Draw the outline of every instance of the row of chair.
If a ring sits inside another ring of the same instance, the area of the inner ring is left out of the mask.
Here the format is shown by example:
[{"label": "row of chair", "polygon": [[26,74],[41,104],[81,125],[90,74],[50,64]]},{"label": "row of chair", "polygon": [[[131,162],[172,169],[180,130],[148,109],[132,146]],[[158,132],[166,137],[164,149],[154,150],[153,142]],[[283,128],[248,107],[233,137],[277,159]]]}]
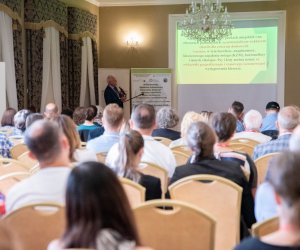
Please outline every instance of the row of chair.
[{"label": "row of chair", "polygon": [[[135,208],[133,210],[142,244],[157,249],[162,250],[203,249],[201,250],[228,249],[223,246],[218,245],[217,221],[211,214],[192,205],[181,201],[171,200],[156,200],[154,201],[146,202]],[[23,247],[22,250],[42,249],[46,249],[48,244],[53,240],[59,238],[62,234],[66,224],[64,207],[57,204],[33,204],[21,208],[5,216],[2,220],[5,226],[9,227],[15,235],[17,239]],[[252,231],[254,236],[260,237],[275,231],[278,229],[278,218],[273,218],[265,222],[254,225]],[[168,206],[167,210],[161,209]]]}]

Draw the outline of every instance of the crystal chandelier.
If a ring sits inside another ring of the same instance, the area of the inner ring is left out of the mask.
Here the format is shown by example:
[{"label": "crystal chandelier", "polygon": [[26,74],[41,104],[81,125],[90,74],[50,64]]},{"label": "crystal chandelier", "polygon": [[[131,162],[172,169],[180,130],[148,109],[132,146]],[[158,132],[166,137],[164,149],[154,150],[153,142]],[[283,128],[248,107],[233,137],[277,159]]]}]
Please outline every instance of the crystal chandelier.
[{"label": "crystal chandelier", "polygon": [[221,0],[201,0],[200,4],[195,2],[197,1],[192,1],[191,5],[187,8],[185,16],[183,20],[179,22],[179,27],[182,31],[183,36],[187,37],[189,39],[195,40],[198,42],[213,42],[218,41],[227,36],[230,36],[232,27],[231,20],[229,13],[227,11],[227,7],[222,6]]}]

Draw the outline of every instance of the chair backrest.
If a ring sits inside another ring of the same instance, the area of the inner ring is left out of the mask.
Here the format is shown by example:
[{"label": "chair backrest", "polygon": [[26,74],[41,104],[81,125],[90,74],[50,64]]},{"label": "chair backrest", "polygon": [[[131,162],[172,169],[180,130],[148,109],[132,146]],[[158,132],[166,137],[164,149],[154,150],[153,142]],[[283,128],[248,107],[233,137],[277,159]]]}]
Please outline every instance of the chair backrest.
[{"label": "chair backrest", "polygon": [[159,166],[152,163],[146,162],[141,162],[139,169],[140,172],[146,175],[150,175],[159,178],[161,182],[162,197],[163,199],[167,190],[168,182],[168,174],[167,170]]},{"label": "chair backrest", "polygon": [[23,249],[19,242],[15,239],[15,236],[13,231],[6,225],[1,221],[0,224],[0,249],[3,250],[21,250]]},{"label": "chair backrest", "polygon": [[192,154],[192,153],[191,149],[187,146],[174,146],[176,147],[172,147],[171,150],[174,151],[178,151],[183,153],[189,156],[193,155]]},{"label": "chair backrest", "polygon": [[14,172],[5,174],[0,176],[0,192],[6,195],[10,189],[11,188],[17,183],[29,177],[31,175],[27,172],[23,172],[25,171],[21,172]]},{"label": "chair backrest", "polygon": [[15,135],[13,136],[8,136],[9,141],[10,141],[14,144],[12,145],[24,144],[24,137],[20,135]]},{"label": "chair backrest", "polygon": [[252,139],[244,138],[238,138],[230,140],[230,144],[240,143],[247,144],[254,147],[261,142]]},{"label": "chair backrest", "polygon": [[37,160],[32,158],[29,156],[30,152],[28,151],[20,155],[17,159],[18,160],[27,166],[30,171],[37,163],[38,165],[38,161]]},{"label": "chair backrest", "polygon": [[229,146],[232,150],[237,151],[243,152],[246,153],[251,156],[253,155],[254,147],[254,146],[249,144],[243,143],[230,143]]},{"label": "chair backrest", "polygon": [[178,166],[185,165],[190,157],[190,155],[181,151],[175,150],[172,149],[172,152],[175,158],[176,162],[176,166]]},{"label": "chair backrest", "polygon": [[257,185],[259,185],[263,182],[264,182],[266,175],[269,163],[270,160],[275,156],[279,154],[279,152],[277,152],[273,153],[267,154],[255,160],[254,162],[256,166],[257,170]]},{"label": "chair backrest", "polygon": [[107,152],[101,152],[96,154],[98,162],[105,163],[106,158],[107,154]]},{"label": "chair backrest", "polygon": [[156,136],[153,138],[157,141],[158,141],[167,146],[169,146],[172,141],[171,139],[163,137]]},{"label": "chair backrest", "polygon": [[[199,249],[204,250],[210,250],[214,249],[215,221],[209,214],[200,209],[199,209],[192,205],[183,202],[167,200],[157,200],[146,202],[142,205],[134,209],[134,213],[138,230],[142,244],[150,247],[154,249],[165,250]],[[173,209],[163,210],[158,207],[165,207],[165,206],[174,208]]]},{"label": "chair backrest", "polygon": [[267,235],[276,231],[279,229],[279,219],[278,217],[275,217],[271,218],[262,222],[259,222],[252,225],[252,229],[251,229],[253,237],[257,237],[259,238],[263,236]]},{"label": "chair backrest", "polygon": [[4,223],[8,225],[16,235],[17,238],[21,243],[23,250],[46,249],[49,243],[53,240],[59,238],[62,234],[64,230],[65,226],[65,222],[64,207],[57,204],[34,204],[32,205],[26,206],[18,209],[10,213],[3,218]]},{"label": "chair backrest", "polygon": [[29,172],[27,166],[21,162],[17,160],[6,158],[0,158],[0,176],[2,176],[2,175],[14,172]]},{"label": "chair backrest", "polygon": [[26,144],[22,143],[15,145],[10,149],[11,157],[14,159],[18,159],[19,156],[28,151],[29,151],[29,150]]},{"label": "chair backrest", "polygon": [[221,177],[210,175],[194,175],[179,180],[171,185],[169,188],[171,199],[175,199],[191,203],[201,209],[210,213],[216,220],[216,230],[215,249],[231,250],[239,242],[240,232],[240,216],[241,206],[242,188],[236,184],[229,180]]},{"label": "chair backrest", "polygon": [[132,208],[136,207],[140,205],[144,202],[145,202],[145,188],[137,183],[134,182],[126,178],[120,178],[121,183],[125,191],[130,204]]}]

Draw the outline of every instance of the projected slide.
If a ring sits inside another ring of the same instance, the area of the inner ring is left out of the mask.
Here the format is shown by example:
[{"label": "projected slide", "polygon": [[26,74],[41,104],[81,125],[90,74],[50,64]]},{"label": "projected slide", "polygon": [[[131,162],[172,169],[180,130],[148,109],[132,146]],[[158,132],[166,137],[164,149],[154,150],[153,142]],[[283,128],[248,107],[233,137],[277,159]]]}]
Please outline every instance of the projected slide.
[{"label": "projected slide", "polygon": [[198,43],[195,41],[183,37],[177,24],[176,35],[176,76],[178,84],[272,84],[277,83],[277,78],[278,24],[277,18],[270,20],[245,20],[233,22],[234,28],[232,32],[232,36],[225,38],[220,42],[210,43]]}]

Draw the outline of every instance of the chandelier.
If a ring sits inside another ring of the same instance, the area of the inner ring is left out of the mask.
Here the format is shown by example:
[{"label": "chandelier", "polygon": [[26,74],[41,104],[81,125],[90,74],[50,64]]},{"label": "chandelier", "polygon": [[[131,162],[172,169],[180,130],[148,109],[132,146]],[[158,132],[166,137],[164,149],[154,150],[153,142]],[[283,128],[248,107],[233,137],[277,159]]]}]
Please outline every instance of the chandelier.
[{"label": "chandelier", "polygon": [[232,24],[231,23],[231,19],[226,7],[222,6],[221,0],[212,1],[214,0],[201,0],[200,4],[195,2],[197,1],[192,1],[191,5],[186,9],[186,14],[183,20],[179,22],[179,27],[182,31],[183,36],[198,42],[212,42],[219,41],[223,38],[231,35]]}]

